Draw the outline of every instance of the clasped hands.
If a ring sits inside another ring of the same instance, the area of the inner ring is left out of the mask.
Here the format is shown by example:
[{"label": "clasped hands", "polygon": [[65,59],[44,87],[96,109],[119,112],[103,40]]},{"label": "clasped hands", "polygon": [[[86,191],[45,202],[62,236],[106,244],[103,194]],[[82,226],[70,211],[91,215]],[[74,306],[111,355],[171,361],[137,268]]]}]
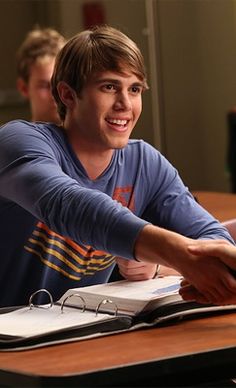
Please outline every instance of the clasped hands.
[{"label": "clasped hands", "polygon": [[[180,260],[175,260],[175,268],[161,264],[158,276],[177,275],[182,275],[183,278],[179,292],[184,300],[193,300],[199,303],[205,304],[209,303],[219,305],[236,304],[236,278],[233,271],[236,273],[236,247],[225,240],[196,240],[186,239],[184,242],[185,246]],[[125,278],[132,281],[145,280],[155,277],[157,268],[157,264],[143,261],[128,260],[121,258],[116,259],[121,275]]]},{"label": "clasped hands", "polygon": [[193,300],[205,304],[210,303],[218,305],[236,304],[236,247],[225,240],[195,240],[193,244],[188,245],[188,252],[195,257],[196,261],[205,264],[205,272],[199,273],[202,279],[202,283],[207,282],[207,278],[212,287],[205,287],[201,290],[199,286],[192,283],[185,277],[181,283],[181,287],[179,292],[183,299],[188,300]]}]

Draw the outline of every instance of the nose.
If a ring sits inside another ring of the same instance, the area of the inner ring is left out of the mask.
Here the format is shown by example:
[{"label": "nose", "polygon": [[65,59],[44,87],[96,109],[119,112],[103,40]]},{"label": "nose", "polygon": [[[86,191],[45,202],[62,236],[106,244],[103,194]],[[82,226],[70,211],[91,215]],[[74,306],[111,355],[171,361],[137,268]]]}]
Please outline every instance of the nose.
[{"label": "nose", "polygon": [[115,109],[120,110],[131,110],[132,104],[131,105],[131,100],[128,92],[120,91],[116,96],[115,104],[114,105]]}]

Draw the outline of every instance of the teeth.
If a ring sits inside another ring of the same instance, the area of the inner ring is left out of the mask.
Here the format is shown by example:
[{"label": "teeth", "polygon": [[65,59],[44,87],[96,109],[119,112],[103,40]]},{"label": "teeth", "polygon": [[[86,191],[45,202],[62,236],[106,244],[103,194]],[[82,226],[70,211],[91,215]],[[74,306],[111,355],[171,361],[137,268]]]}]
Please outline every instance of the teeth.
[{"label": "teeth", "polygon": [[109,122],[114,124],[123,125],[123,126],[127,124],[127,120],[112,119],[109,119]]}]

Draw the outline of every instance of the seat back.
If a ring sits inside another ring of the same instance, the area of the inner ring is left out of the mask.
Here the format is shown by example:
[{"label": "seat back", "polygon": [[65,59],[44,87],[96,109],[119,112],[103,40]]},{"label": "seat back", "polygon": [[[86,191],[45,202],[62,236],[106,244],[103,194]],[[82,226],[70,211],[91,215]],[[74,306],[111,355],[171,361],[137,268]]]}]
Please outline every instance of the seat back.
[{"label": "seat back", "polygon": [[236,218],[234,218],[232,219],[226,220],[222,222],[222,224],[228,231],[236,243]]}]

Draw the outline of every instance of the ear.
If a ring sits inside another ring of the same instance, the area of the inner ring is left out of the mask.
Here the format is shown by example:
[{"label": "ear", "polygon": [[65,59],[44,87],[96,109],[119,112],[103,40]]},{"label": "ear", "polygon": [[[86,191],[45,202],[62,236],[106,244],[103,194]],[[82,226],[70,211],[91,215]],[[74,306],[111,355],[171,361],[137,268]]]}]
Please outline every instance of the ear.
[{"label": "ear", "polygon": [[28,84],[21,78],[17,78],[16,85],[17,88],[20,93],[24,98],[28,99],[29,97],[28,88]]},{"label": "ear", "polygon": [[63,104],[69,109],[73,107],[77,97],[75,90],[70,87],[66,82],[62,81],[60,81],[57,86],[57,88],[58,94]]}]

